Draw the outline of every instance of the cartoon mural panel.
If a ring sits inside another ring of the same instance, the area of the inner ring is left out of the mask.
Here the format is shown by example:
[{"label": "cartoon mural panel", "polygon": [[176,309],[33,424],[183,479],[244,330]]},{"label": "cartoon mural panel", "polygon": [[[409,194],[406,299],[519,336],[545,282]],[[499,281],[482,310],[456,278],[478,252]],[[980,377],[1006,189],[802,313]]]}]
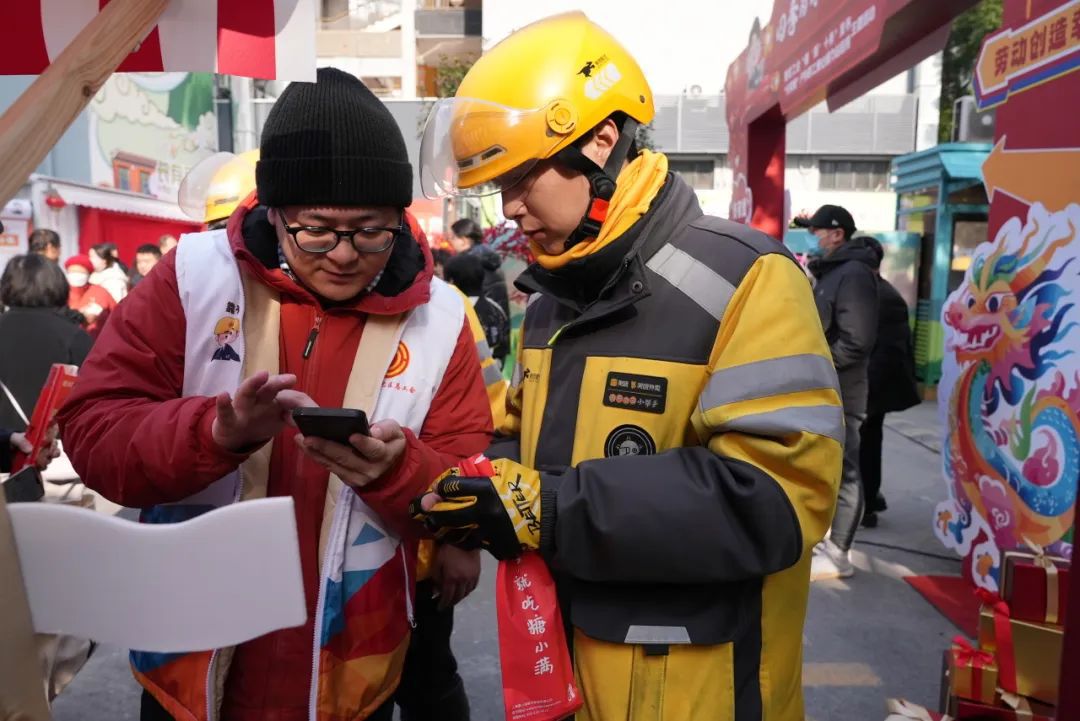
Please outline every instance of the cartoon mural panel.
[{"label": "cartoon mural panel", "polygon": [[962,282],[941,310],[946,344],[938,406],[944,431],[943,470],[949,497],[936,507],[933,525],[939,540],[965,558],[964,570],[978,585],[997,591],[1002,552],[1035,543],[1065,557],[1072,557],[1080,457],[1080,192],[1074,159],[1080,147],[1075,116],[1080,103],[1080,44],[1043,42],[1067,21],[1080,23],[1080,0],[1005,3],[1002,29],[986,37],[976,65],[975,94],[980,107],[996,107],[996,144],[982,168],[990,205],[989,229],[993,242],[977,246]]},{"label": "cartoon mural panel", "polygon": [[94,184],[149,195],[165,200],[176,200],[179,185],[194,165],[217,150],[217,124],[213,106],[214,82],[210,73],[131,73],[111,75],[89,106],[91,146],[91,179]]},{"label": "cartoon mural panel", "polygon": [[1025,218],[1013,217],[1002,226],[994,241],[978,247],[962,284],[949,298],[943,310],[946,349],[939,395],[940,408],[947,434],[942,464],[951,497],[937,506],[934,529],[941,542],[965,556],[975,583],[996,591],[1000,551],[1020,547],[1030,540],[1068,558],[1072,552],[1074,514],[1080,465],[1080,338],[1080,204],[1071,204],[1056,213],[1035,202]]}]

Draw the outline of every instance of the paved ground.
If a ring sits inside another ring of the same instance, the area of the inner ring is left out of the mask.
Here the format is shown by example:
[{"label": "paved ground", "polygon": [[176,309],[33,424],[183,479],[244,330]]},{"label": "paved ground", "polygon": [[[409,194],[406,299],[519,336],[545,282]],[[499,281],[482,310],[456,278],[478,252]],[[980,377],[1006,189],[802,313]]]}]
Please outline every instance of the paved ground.
[{"label": "paved ground", "polygon": [[[945,492],[940,476],[940,456],[933,450],[937,432],[936,408],[929,403],[887,421],[884,456],[885,490],[890,509],[881,515],[879,528],[861,531],[856,543],[855,560],[860,571],[853,579],[816,584],[812,591],[805,634],[805,689],[808,717],[815,721],[850,719],[865,721],[884,718],[884,698],[897,695],[933,707],[937,702],[941,652],[957,631],[901,579],[912,573],[959,573],[959,561],[950,558],[933,537],[930,522],[933,507]],[[502,721],[493,598],[494,564],[488,562],[480,589],[460,608],[454,644],[472,701],[474,721]],[[55,721],[120,721],[137,718],[137,690],[126,669],[126,655],[115,649],[103,649],[54,705]]]}]

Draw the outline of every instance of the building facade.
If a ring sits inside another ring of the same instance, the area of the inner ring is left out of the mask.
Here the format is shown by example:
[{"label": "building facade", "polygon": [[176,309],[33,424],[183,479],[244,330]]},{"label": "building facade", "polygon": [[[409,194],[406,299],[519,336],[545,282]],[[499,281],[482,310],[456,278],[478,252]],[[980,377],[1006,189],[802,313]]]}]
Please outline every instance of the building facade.
[{"label": "building facade", "polygon": [[[660,11],[656,3],[643,0],[593,0],[586,4],[569,0],[553,0],[529,5],[512,0],[483,0],[483,44],[486,49],[516,29],[548,15],[585,8],[586,14],[618,38],[640,63],[654,91],[658,111],[650,132],[654,147],[668,155],[672,168],[693,186],[707,212],[726,217],[732,190],[732,175],[727,163],[728,139],[722,90],[728,66],[745,46],[755,18],[771,18],[773,0],[749,0],[739,3],[701,3],[690,0],[670,0]],[[941,61],[938,55],[887,81],[873,91],[831,114],[822,104],[788,125],[785,187],[788,216],[810,213],[824,202],[845,205],[863,229],[875,231],[895,229],[896,196],[890,189],[889,164],[894,157],[936,145]]]}]

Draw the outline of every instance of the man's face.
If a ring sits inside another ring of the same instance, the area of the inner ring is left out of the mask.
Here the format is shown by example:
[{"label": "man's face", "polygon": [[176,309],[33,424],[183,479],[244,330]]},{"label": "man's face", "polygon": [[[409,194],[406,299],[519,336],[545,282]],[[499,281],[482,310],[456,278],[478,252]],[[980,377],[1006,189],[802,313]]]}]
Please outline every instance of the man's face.
[{"label": "man's face", "polygon": [[[586,177],[551,160],[545,160],[538,163],[523,179],[502,192],[504,216],[515,221],[529,240],[538,244],[547,255],[557,255],[565,252],[567,239],[578,227],[590,204],[590,186]],[[619,138],[619,133],[614,121],[608,119],[599,125],[581,145],[581,152],[600,167],[605,165]]]},{"label": "man's face", "polygon": [[158,261],[158,257],[154,254],[150,253],[137,253],[135,263],[137,272],[142,276],[146,277]]},{"label": "man's face", "polygon": [[542,161],[520,181],[502,193],[503,211],[506,217],[516,222],[527,239],[540,245],[547,255],[558,255],[566,251],[566,241],[577,228],[588,207],[590,196],[589,181],[582,175],[565,169],[551,161]]},{"label": "man's face", "polygon": [[823,251],[825,255],[831,254],[844,243],[844,232],[842,229],[828,228],[815,228],[812,231],[818,240],[819,246]]},{"label": "man's face", "polygon": [[[360,253],[345,238],[327,253],[311,253],[300,249],[292,236],[282,227],[310,226],[327,227],[342,231],[376,227],[397,227],[401,222],[401,209],[386,207],[332,207],[292,206],[271,211],[271,219],[290,268],[303,285],[322,298],[334,302],[349,300],[365,290],[388,262],[393,246],[379,253]],[[363,241],[363,234],[357,234],[357,242]]]}]

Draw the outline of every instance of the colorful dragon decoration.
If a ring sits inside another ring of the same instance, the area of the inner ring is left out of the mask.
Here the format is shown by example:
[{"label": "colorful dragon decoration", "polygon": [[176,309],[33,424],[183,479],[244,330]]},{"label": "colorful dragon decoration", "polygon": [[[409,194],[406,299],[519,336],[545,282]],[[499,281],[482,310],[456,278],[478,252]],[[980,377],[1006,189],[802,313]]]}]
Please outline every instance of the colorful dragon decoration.
[{"label": "colorful dragon decoration", "polygon": [[1031,207],[1026,225],[1014,217],[1003,226],[995,241],[978,247],[961,286],[949,298],[942,312],[946,338],[946,357],[939,395],[949,428],[943,462],[951,498],[937,506],[934,526],[939,540],[968,558],[975,583],[996,590],[1001,551],[1023,546],[1025,539],[1071,556],[1074,513],[1080,469],[1080,357],[1073,349],[1080,347],[1080,312],[1073,299],[1080,287],[1080,204],[1051,215],[1038,203]]}]

